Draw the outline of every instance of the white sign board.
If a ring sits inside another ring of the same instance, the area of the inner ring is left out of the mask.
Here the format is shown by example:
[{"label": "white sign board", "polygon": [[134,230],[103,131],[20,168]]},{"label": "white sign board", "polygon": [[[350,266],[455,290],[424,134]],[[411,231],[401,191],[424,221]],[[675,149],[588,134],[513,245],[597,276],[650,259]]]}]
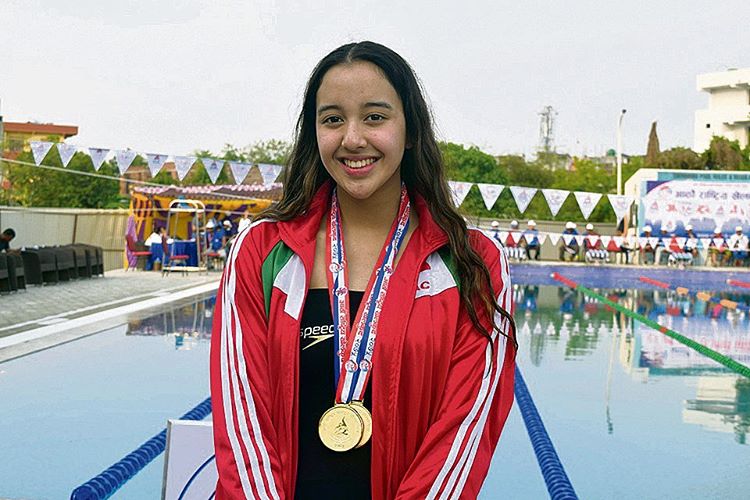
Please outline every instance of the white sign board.
[{"label": "white sign board", "polygon": [[162,494],[162,500],[185,500],[213,498],[218,477],[215,462],[212,421],[169,420],[167,427],[167,436]]}]

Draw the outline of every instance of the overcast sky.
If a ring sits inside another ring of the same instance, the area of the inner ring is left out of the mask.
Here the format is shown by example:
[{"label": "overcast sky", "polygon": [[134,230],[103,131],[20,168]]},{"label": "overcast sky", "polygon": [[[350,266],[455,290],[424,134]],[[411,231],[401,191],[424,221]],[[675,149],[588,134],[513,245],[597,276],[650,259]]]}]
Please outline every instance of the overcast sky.
[{"label": "overcast sky", "polygon": [[203,148],[218,152],[225,143],[243,146],[267,138],[290,139],[306,79],[317,61],[333,48],[350,41],[369,39],[391,46],[411,63],[424,85],[437,122],[440,139],[476,145],[494,154],[534,153],[539,139],[539,113],[546,104],[556,108],[556,144],[559,150],[575,154],[600,154],[615,145],[617,119],[621,108],[627,108],[623,131],[625,153],[644,154],[651,121],[657,120],[661,147],[692,146],[694,111],[707,106],[707,95],[696,90],[696,74],[750,66],[750,1],[734,0],[716,2],[683,0],[579,1],[365,1],[204,1],[0,0],[0,97],[5,121],[36,121],[78,125],[80,134],[72,142],[80,145],[176,154]]}]

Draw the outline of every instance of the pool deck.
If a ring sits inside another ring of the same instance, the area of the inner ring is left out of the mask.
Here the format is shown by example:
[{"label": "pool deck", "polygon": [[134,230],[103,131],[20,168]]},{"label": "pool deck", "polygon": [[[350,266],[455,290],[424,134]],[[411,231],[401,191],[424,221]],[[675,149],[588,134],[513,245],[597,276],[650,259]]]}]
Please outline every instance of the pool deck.
[{"label": "pool deck", "polygon": [[220,272],[200,273],[175,273],[165,276],[158,272],[128,271],[117,270],[107,272],[103,277],[59,283],[54,285],[30,286],[25,290],[0,296],[0,362],[88,335],[101,328],[123,322],[126,315],[147,308],[154,307],[202,293],[211,292],[217,288],[221,276]]}]

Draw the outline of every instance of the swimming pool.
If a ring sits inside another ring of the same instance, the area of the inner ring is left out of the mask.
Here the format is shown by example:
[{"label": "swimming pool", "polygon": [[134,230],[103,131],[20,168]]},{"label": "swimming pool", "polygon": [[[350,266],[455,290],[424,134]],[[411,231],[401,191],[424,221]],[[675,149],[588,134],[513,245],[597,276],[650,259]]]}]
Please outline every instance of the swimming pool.
[{"label": "swimming pool", "polygon": [[[750,489],[750,382],[696,353],[576,292],[554,286],[528,284],[515,286],[516,316],[519,329],[519,367],[577,493],[583,498],[725,497],[742,499]],[[175,418],[203,400],[208,393],[208,347],[213,299],[211,295],[131,316],[126,324],[83,339],[0,364],[0,428],[7,429],[2,446],[8,459],[0,469],[0,497],[67,498],[72,489],[102,471],[165,427],[167,418]],[[745,312],[730,311],[690,297],[680,297],[666,290],[618,290],[602,292],[613,299],[746,364],[750,363],[750,319]],[[548,496],[518,408],[514,405],[483,489],[482,498],[543,498]],[[160,496],[163,454],[117,492],[114,498],[155,498]],[[750,296],[724,292],[731,299],[748,304]]]}]

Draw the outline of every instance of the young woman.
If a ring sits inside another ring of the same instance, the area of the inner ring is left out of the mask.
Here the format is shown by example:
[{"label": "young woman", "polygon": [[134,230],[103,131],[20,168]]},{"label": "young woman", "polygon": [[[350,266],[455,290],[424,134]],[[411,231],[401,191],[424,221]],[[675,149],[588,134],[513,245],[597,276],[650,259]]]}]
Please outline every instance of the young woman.
[{"label": "young woman", "polygon": [[498,245],[478,231],[469,230],[452,204],[428,109],[412,69],[398,54],[380,44],[365,42],[344,45],[324,57],[313,71],[307,86],[281,200],[238,236],[229,256],[216,305],[211,354],[211,382],[216,459],[219,476],[216,498],[469,498],[478,495],[513,399],[515,344],[508,263]]}]

